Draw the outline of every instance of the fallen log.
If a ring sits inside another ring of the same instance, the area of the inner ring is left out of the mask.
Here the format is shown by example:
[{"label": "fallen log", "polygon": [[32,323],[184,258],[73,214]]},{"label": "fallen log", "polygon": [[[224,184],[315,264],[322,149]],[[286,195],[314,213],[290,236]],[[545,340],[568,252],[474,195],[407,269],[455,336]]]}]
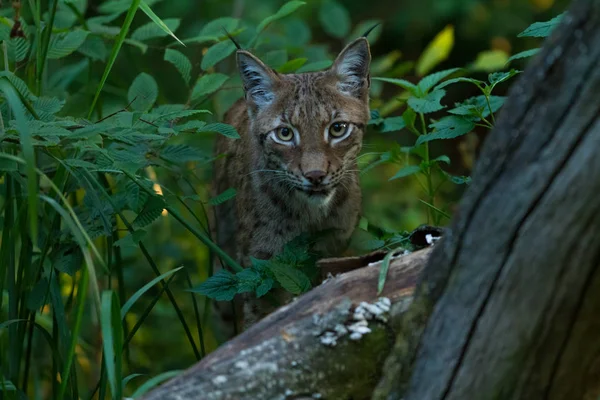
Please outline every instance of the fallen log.
[{"label": "fallen log", "polygon": [[[395,334],[394,327],[410,303],[415,286],[431,250],[427,249],[392,259],[384,289],[380,297],[376,294],[381,261],[336,276],[276,311],[196,364],[181,375],[146,395],[144,400],[197,399],[210,400],[277,399],[321,398],[328,399],[368,399],[381,376],[381,368],[393,345]],[[363,262],[373,261],[373,257],[363,258]],[[333,261],[323,263],[329,266],[337,264]]]}]

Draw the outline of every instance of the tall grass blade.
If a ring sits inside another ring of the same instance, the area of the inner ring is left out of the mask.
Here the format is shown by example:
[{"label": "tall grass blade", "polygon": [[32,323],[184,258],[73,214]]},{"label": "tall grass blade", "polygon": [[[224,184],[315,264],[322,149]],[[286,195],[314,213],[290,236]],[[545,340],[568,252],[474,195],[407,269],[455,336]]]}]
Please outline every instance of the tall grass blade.
[{"label": "tall grass blade", "polygon": [[159,27],[165,32],[174,38],[178,42],[185,47],[185,45],[169,28],[151,9],[143,0],[140,3],[140,9]]},{"label": "tall grass blade", "polygon": [[140,6],[141,0],[132,0],[131,4],[127,13],[119,34],[116,40],[106,66],[103,75],[97,88],[88,114],[88,119],[90,119],[96,106],[97,102],[108,77],[126,37],[138,8]]}]

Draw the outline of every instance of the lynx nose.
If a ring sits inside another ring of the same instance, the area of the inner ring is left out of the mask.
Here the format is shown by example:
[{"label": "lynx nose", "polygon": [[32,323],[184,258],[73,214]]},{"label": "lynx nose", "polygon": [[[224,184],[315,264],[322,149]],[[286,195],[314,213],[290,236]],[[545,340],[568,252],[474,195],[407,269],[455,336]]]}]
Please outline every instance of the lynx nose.
[{"label": "lynx nose", "polygon": [[304,173],[304,177],[313,185],[320,185],[327,174],[325,171],[319,170],[315,170]]}]

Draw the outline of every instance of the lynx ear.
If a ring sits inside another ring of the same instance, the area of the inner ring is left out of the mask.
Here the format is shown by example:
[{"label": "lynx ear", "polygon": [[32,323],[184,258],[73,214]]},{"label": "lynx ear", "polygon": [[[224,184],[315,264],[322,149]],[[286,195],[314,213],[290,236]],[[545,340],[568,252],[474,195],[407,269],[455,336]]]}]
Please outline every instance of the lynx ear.
[{"label": "lynx ear", "polygon": [[258,109],[265,107],[272,103],[275,97],[274,90],[279,80],[279,76],[256,57],[249,52],[241,50],[237,52],[237,64],[242,80],[247,100],[251,101]]},{"label": "lynx ear", "polygon": [[339,54],[332,67],[332,71],[336,74],[338,80],[337,87],[342,92],[357,97],[362,98],[367,94],[370,83],[369,76],[369,70],[371,58],[368,41],[365,37],[361,37],[347,45],[345,49]]}]

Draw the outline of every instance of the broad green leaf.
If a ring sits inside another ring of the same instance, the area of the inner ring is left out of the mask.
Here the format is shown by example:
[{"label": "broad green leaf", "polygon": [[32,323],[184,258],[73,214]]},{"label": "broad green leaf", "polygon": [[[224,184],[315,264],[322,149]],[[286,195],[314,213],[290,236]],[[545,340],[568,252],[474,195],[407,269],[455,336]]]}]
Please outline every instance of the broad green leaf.
[{"label": "broad green leaf", "polygon": [[394,84],[395,85],[402,87],[403,89],[408,90],[411,94],[416,95],[417,93],[417,86],[410,82],[406,80],[402,79],[391,78],[377,77],[373,77],[372,80],[376,80]]},{"label": "broad green leaf", "polygon": [[268,17],[262,20],[258,26],[256,30],[257,34],[261,33],[269,24],[286,16],[292,13],[297,9],[307,3],[303,1],[292,0],[283,5],[275,14]]},{"label": "broad green leaf", "polygon": [[231,301],[237,293],[237,279],[231,272],[221,269],[198,286],[190,290],[190,291],[199,293],[219,301]]},{"label": "broad green leaf", "polygon": [[160,217],[165,207],[165,203],[164,199],[160,196],[149,196],[149,197],[144,206],[136,218],[134,219],[133,224],[136,227],[144,227],[150,224]]},{"label": "broad green leaf", "polygon": [[422,94],[426,94],[427,92],[441,81],[450,75],[460,70],[460,68],[454,68],[450,69],[441,71],[428,75],[421,79],[417,86],[419,90],[420,90]]},{"label": "broad green leaf", "polygon": [[284,289],[293,294],[299,295],[311,289],[311,284],[309,278],[304,273],[299,270],[286,265],[272,264],[269,269],[274,273],[275,278],[281,285]]},{"label": "broad green leaf", "polygon": [[321,60],[323,61],[318,61],[306,64],[299,68],[296,72],[297,73],[302,73],[320,71],[330,67],[333,63],[332,61],[328,60]]},{"label": "broad green leaf", "polygon": [[74,245],[65,245],[53,252],[51,259],[52,267],[59,271],[74,277],[83,264],[83,255],[78,246],[73,244]]},{"label": "broad green leaf", "polygon": [[237,293],[254,292],[261,283],[262,279],[260,273],[256,270],[252,268],[246,268],[242,271],[237,273],[236,278],[238,282],[237,289]]},{"label": "broad green leaf", "polygon": [[164,148],[160,151],[160,157],[169,161],[177,164],[182,163],[193,161],[205,161],[208,159],[207,154],[196,148],[183,144],[178,144],[174,145],[169,145]]},{"label": "broad green leaf", "polygon": [[489,105],[484,95],[472,97],[460,103],[456,104],[455,108],[448,111],[451,114],[474,117],[474,120],[479,120],[481,116],[485,118],[490,115],[490,106],[491,108],[491,112],[495,113],[504,103],[505,97],[499,96],[489,96]]},{"label": "broad green leaf", "polygon": [[506,72],[498,72],[489,74],[488,79],[490,83],[490,93],[496,85],[505,81],[520,73],[521,72],[516,70],[512,69],[510,71]]},{"label": "broad green leaf", "polygon": [[239,19],[230,17],[221,17],[213,20],[209,22],[204,26],[200,32],[199,36],[209,36],[220,37],[225,34],[224,29],[229,33],[233,31],[238,27],[239,23]]},{"label": "broad green leaf", "polygon": [[324,30],[327,33],[331,36],[341,39],[349,34],[351,26],[350,12],[341,4],[334,0],[325,0],[322,4],[319,11],[319,19]]},{"label": "broad green leaf", "polygon": [[261,284],[256,288],[255,292],[257,297],[259,298],[263,296],[272,288],[274,284],[274,280],[270,278],[265,278],[267,279],[263,280]]},{"label": "broad green leaf", "polygon": [[296,17],[292,17],[287,19],[283,27],[285,34],[286,39],[290,46],[298,47],[302,47],[306,45],[310,42],[312,36],[310,28],[306,22],[301,19]]},{"label": "broad green leaf", "polygon": [[29,41],[27,39],[20,37],[15,37],[7,41],[7,51],[8,57],[11,62],[20,62],[24,61],[27,57],[30,51],[31,46]]},{"label": "broad green leaf", "polygon": [[235,197],[237,191],[233,188],[228,188],[228,189],[218,195],[214,197],[209,200],[209,204],[213,205],[214,206],[221,204]]},{"label": "broad green leaf", "polygon": [[158,86],[153,77],[146,73],[140,73],[134,80],[128,91],[128,100],[131,104],[131,108],[138,111],[146,111],[150,109],[155,102],[158,96]]},{"label": "broad green leaf", "polygon": [[[131,38],[138,41],[144,41],[157,38],[169,36],[171,34],[166,31],[160,26],[155,23],[156,22],[151,21],[143,25],[138,28],[132,33]],[[168,18],[163,21],[164,25],[171,31],[176,31],[180,25],[181,20],[178,18]]]},{"label": "broad green leaf", "polygon": [[88,36],[82,45],[78,48],[78,52],[83,54],[93,60],[97,60],[105,62],[108,55],[108,50],[104,41],[101,37],[95,36]]},{"label": "broad green leaf", "polygon": [[174,269],[160,275],[152,280],[134,293],[127,301],[122,307],[120,311],[120,318],[124,321],[127,314],[131,308],[139,298],[151,288],[160,281],[167,278],[173,274],[181,270],[184,267],[179,267]]},{"label": "broad green leaf", "polygon": [[179,39],[172,31],[166,23],[162,20],[154,13],[146,2],[142,0],[139,5],[140,9],[161,29],[166,33],[171,36],[176,40],[182,45],[185,46]]},{"label": "broad green leaf", "polygon": [[295,72],[305,64],[307,60],[307,58],[297,58],[288,61],[284,64],[277,68],[277,72],[284,74],[291,73]]},{"label": "broad green leaf", "polygon": [[489,72],[496,71],[505,67],[509,57],[507,53],[501,50],[490,50],[488,51],[484,51],[479,53],[476,59],[470,68],[475,71],[482,71]]},{"label": "broad green leaf", "polygon": [[[123,13],[129,9],[129,2],[121,0],[109,0],[101,2],[98,7],[98,12],[105,14],[111,14],[107,16],[102,16],[99,18],[113,18],[109,20],[111,21],[113,20]],[[146,0],[145,3],[150,6],[162,0]]]},{"label": "broad green leaf", "polygon": [[165,51],[164,60],[169,62],[173,64],[179,72],[183,78],[188,85],[191,77],[192,64],[186,56],[182,53],[178,51],[173,49],[167,48]]},{"label": "broad green leaf", "polygon": [[433,133],[421,136],[417,140],[416,144],[417,146],[430,141],[440,139],[452,139],[469,133],[475,126],[474,122],[458,116],[449,116],[443,118],[429,126],[436,129]]},{"label": "broad green leaf", "polygon": [[64,33],[52,34],[50,41],[47,56],[48,59],[57,59],[65,57],[77,50],[83,45],[90,31],[78,30],[80,29]]},{"label": "broad green leaf", "polygon": [[471,177],[467,176],[456,176],[449,174],[446,172],[442,170],[442,172],[446,178],[450,180],[452,183],[460,185],[464,184],[468,184],[467,185],[471,183]]},{"label": "broad green leaf", "polygon": [[235,44],[228,40],[227,40],[217,43],[210,47],[204,55],[201,63],[201,67],[203,70],[207,70],[233,53],[236,49]]},{"label": "broad green leaf", "polygon": [[441,110],[445,107],[440,104],[441,99],[445,96],[445,90],[441,89],[436,89],[436,90],[428,94],[424,98],[410,97],[407,102],[411,109],[418,113],[429,113]]},{"label": "broad green leaf", "polygon": [[421,171],[421,170],[420,166],[415,165],[412,165],[401,168],[396,174],[390,178],[389,177],[389,181],[397,179],[406,177],[417,173]]},{"label": "broad green leaf", "polygon": [[380,119],[376,125],[378,131],[383,133],[390,132],[399,131],[405,128],[406,124],[402,116],[398,116],[394,117],[391,117],[383,119]]},{"label": "broad green leaf", "polygon": [[451,25],[447,25],[441,32],[436,35],[423,52],[418,60],[415,68],[418,75],[421,76],[425,75],[448,57],[454,45],[454,27]]},{"label": "broad green leaf", "polygon": [[532,24],[522,32],[518,34],[518,37],[548,37],[552,32],[560,23],[564,15],[564,13],[555,17],[548,21],[542,22],[537,22]]},{"label": "broad green leaf", "polygon": [[206,74],[199,78],[194,87],[192,93],[191,99],[194,101],[200,100],[200,99],[213,93],[219,89],[229,78],[228,76],[220,73],[215,73],[211,74]]},{"label": "broad green leaf", "polygon": [[538,48],[534,48],[529,50],[523,51],[513,55],[509,58],[507,62],[510,62],[516,60],[530,57],[536,55],[542,49]]},{"label": "broad green leaf", "polygon": [[288,55],[286,49],[279,49],[281,50],[276,50],[268,52],[264,55],[263,60],[265,64],[273,69],[277,69],[286,63],[288,59]]},{"label": "broad green leaf", "polygon": [[239,139],[240,138],[239,134],[233,126],[227,124],[221,123],[212,123],[206,125],[199,130],[199,132],[216,132],[221,134],[227,137],[235,139]]}]

